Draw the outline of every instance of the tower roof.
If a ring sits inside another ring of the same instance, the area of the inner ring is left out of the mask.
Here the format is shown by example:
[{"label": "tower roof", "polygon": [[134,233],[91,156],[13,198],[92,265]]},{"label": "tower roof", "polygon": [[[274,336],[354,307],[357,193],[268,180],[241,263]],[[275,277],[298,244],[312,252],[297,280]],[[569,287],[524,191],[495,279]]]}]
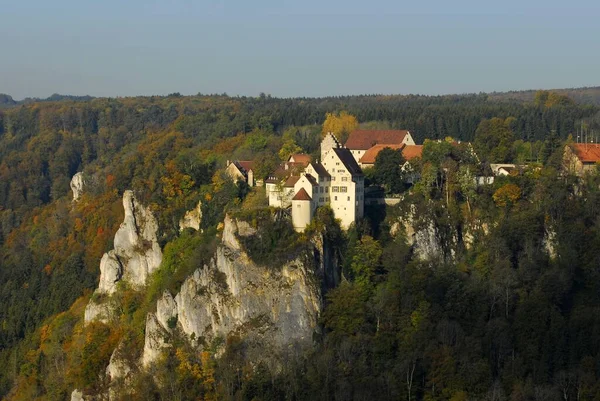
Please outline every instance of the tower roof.
[{"label": "tower roof", "polygon": [[294,201],[311,201],[312,199],[309,194],[308,194],[304,188],[301,188],[295,195],[292,199]]}]

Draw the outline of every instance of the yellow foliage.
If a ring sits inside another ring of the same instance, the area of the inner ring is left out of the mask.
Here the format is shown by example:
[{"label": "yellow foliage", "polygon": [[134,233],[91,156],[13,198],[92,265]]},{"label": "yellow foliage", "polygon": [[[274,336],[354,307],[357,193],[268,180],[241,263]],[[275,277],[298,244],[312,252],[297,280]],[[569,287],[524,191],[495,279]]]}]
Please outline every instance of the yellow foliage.
[{"label": "yellow foliage", "polygon": [[350,114],[345,111],[341,111],[341,112],[337,114],[333,113],[327,113],[326,118],[323,124],[322,131],[323,138],[329,132],[334,134],[337,138],[344,142],[346,136],[358,127],[358,121],[356,117]]},{"label": "yellow foliage", "polygon": [[517,185],[513,184],[506,184],[497,190],[493,195],[493,199],[498,207],[504,207],[510,204],[514,204],[521,196],[521,189]]}]

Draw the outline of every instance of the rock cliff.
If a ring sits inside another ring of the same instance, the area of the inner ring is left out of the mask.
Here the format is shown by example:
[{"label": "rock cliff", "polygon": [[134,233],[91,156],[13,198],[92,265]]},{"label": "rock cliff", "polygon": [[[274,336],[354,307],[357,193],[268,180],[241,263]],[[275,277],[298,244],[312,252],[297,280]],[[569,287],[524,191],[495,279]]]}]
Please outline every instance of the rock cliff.
[{"label": "rock cliff", "polygon": [[142,289],[151,273],[159,267],[162,260],[162,252],[157,240],[158,223],[150,210],[139,203],[135,197],[132,191],[125,191],[123,196],[124,220],[114,237],[114,249],[103,255],[100,265],[101,272],[99,286],[85,311],[85,321],[88,322],[95,319],[106,321],[110,318],[111,312],[110,299],[98,303],[97,298],[110,296],[116,291],[118,283],[122,281],[137,289]]},{"label": "rock cliff", "polygon": [[146,339],[143,357],[143,366],[149,366],[160,356],[161,350],[168,346],[168,339],[172,330],[181,330],[196,346],[208,345],[216,339],[224,339],[231,335],[236,335],[245,341],[247,352],[256,360],[271,358],[291,347],[311,344],[313,334],[318,328],[317,321],[321,308],[321,295],[319,285],[311,268],[305,260],[294,260],[276,269],[256,265],[242,249],[237,236],[251,235],[255,232],[247,223],[226,217],[221,242],[211,262],[187,278],[174,298],[166,291],[158,302],[156,312],[148,315],[146,323]]},{"label": "rock cliff", "polygon": [[85,184],[85,180],[82,172],[77,172],[72,178],[70,185],[73,195],[73,201],[78,201],[80,197],[83,192],[83,189]]},{"label": "rock cliff", "polygon": [[182,219],[180,220],[179,224],[180,232],[187,228],[191,228],[195,230],[200,230],[200,226],[202,221],[202,211],[201,209],[202,203],[198,201],[198,205],[194,209],[187,211]]}]

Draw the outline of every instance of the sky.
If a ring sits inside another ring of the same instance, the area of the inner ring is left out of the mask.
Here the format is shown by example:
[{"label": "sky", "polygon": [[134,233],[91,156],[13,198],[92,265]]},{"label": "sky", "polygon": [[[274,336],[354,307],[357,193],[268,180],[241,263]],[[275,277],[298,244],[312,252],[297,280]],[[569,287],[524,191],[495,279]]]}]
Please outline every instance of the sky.
[{"label": "sky", "polygon": [[0,0],[0,93],[8,93],[16,99],[27,97],[47,97],[53,93],[100,96],[119,96],[211,93],[256,96],[262,92],[278,97],[319,96],[357,94],[441,94],[590,86],[600,86],[600,1],[504,0],[424,0],[411,2],[400,0],[296,0],[54,0]]}]

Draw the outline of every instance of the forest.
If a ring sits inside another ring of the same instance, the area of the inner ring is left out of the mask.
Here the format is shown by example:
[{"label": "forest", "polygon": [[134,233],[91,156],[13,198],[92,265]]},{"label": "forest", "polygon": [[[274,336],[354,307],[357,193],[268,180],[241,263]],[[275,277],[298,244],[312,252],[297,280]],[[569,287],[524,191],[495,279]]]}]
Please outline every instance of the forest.
[{"label": "forest", "polygon": [[[600,107],[578,103],[561,93],[539,91],[531,101],[500,99],[485,94],[445,96],[362,96],[280,99],[263,94],[256,98],[219,95],[74,99],[27,103],[0,110],[0,397],[9,400],[66,400],[75,387],[93,394],[106,390],[101,373],[118,341],[125,341],[134,350],[143,347],[143,316],[162,289],[173,287],[204,262],[201,256],[213,249],[216,228],[226,212],[259,209],[265,204],[257,190],[236,185],[221,174],[227,159],[256,160],[259,175],[266,176],[292,149],[316,155],[326,119],[352,115],[362,128],[409,129],[418,144],[427,141],[417,167],[422,178],[413,186],[397,185],[381,161],[377,174],[368,175],[369,180],[403,196],[398,206],[369,208],[363,221],[344,233],[325,209],[314,229],[324,230],[339,255],[344,282],[327,292],[318,335],[311,350],[291,356],[279,372],[243,359],[236,338],[227,339],[226,351],[218,357],[208,348],[199,353],[181,339],[154,372],[140,374],[128,393],[116,399],[163,400],[361,400],[372,399],[393,400],[592,400],[600,399],[600,246],[600,173],[594,172],[582,178],[563,173],[560,162],[564,146],[581,132],[592,134],[600,128]],[[157,212],[165,261],[145,294],[125,288],[122,294],[122,317],[118,326],[82,325],[83,309],[98,281],[100,257],[109,249],[123,216],[121,197],[125,189],[133,189],[140,200]],[[434,227],[440,250],[436,257],[422,260],[399,225],[411,215],[416,227]],[[247,244],[258,262],[275,249],[287,249],[297,238],[288,225],[263,221],[272,236],[270,245]],[[525,162],[531,167],[486,186],[474,186],[472,177],[483,172],[490,162]],[[202,233],[179,233],[178,220],[203,198]],[[73,204],[69,183],[73,175],[81,170],[89,177],[82,200]],[[477,159],[454,141],[473,142]]]}]

